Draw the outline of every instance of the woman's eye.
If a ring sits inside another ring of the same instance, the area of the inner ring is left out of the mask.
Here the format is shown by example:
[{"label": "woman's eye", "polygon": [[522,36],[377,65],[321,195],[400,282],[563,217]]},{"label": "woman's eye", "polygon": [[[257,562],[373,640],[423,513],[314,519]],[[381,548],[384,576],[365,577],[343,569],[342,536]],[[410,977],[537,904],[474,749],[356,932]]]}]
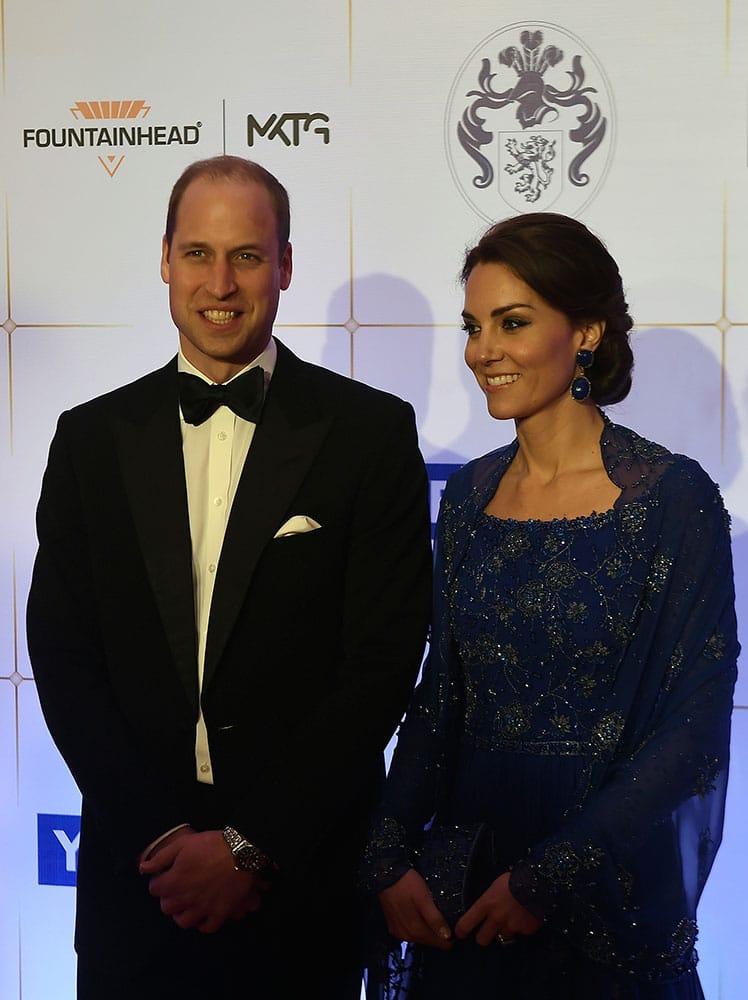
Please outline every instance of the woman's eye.
[{"label": "woman's eye", "polygon": [[508,330],[515,330],[527,325],[527,321],[524,320],[517,317],[505,317],[502,323],[502,328]]},{"label": "woman's eye", "polygon": [[470,323],[466,321],[461,325],[460,329],[469,337],[473,335],[478,332],[479,328],[476,324]]}]

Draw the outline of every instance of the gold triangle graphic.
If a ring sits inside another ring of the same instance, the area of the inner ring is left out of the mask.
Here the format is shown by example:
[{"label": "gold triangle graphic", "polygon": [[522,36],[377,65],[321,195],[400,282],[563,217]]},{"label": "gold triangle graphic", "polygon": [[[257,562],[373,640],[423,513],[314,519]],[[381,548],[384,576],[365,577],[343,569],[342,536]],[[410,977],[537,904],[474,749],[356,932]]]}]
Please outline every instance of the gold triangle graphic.
[{"label": "gold triangle graphic", "polygon": [[111,155],[105,157],[99,156],[98,159],[111,178],[114,176],[121,165],[125,157],[124,154],[118,157]]}]

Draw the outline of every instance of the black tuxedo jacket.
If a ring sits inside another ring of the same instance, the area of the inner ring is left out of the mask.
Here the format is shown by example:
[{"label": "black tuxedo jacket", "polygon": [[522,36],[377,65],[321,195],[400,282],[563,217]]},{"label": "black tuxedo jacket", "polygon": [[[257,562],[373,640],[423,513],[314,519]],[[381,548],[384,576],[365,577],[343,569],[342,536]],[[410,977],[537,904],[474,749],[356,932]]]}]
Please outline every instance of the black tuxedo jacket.
[{"label": "black tuxedo jacket", "polygon": [[[314,897],[316,910],[335,909],[352,884],[370,807],[382,780],[382,751],[405,707],[422,655],[429,604],[430,554],[426,481],[411,406],[394,397],[301,361],[279,343],[277,364],[234,500],[215,582],[208,634],[202,704],[209,734],[215,784],[207,814],[195,777],[194,740],[199,701],[190,535],[178,409],[176,360],[142,379],[62,414],[51,448],[37,515],[39,548],[28,605],[28,643],[45,720],[83,795],[78,875],[77,946],[111,956],[153,946],[166,923],[137,872],[136,857],[153,839],[182,822],[209,828],[230,824],[272,856],[281,872],[259,919],[293,921]],[[319,530],[280,539],[273,535],[294,514],[308,515],[322,524]]]}]

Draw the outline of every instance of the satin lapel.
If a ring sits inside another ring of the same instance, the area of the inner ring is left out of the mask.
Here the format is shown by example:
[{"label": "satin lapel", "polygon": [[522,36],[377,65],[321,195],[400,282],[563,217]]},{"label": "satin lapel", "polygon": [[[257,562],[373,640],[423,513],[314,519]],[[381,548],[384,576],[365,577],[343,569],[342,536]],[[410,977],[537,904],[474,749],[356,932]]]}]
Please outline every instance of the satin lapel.
[{"label": "satin lapel", "polygon": [[264,408],[261,422],[258,426],[241,476],[226,532],[213,594],[206,652],[204,686],[210,682],[243,604],[260,555],[281,524],[280,519],[287,510],[305,477],[327,433],[331,420],[315,403],[305,372],[308,367],[278,343],[279,355]]},{"label": "satin lapel", "polygon": [[148,576],[177,670],[190,703],[198,711],[197,662],[190,530],[177,397],[176,364],[172,363],[155,375],[144,392],[139,414],[121,418],[115,428],[123,477]]}]

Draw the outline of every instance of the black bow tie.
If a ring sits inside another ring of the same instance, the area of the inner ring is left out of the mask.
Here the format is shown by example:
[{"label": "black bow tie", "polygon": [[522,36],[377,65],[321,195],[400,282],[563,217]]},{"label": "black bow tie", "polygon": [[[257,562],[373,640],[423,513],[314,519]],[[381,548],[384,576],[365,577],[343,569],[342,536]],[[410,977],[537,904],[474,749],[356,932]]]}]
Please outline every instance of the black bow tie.
[{"label": "black bow tie", "polygon": [[194,425],[199,425],[209,418],[219,406],[225,405],[231,408],[236,415],[248,421],[258,423],[264,399],[264,371],[260,366],[256,366],[226,384],[211,384],[196,376],[185,372],[179,372],[179,400],[185,421]]}]

